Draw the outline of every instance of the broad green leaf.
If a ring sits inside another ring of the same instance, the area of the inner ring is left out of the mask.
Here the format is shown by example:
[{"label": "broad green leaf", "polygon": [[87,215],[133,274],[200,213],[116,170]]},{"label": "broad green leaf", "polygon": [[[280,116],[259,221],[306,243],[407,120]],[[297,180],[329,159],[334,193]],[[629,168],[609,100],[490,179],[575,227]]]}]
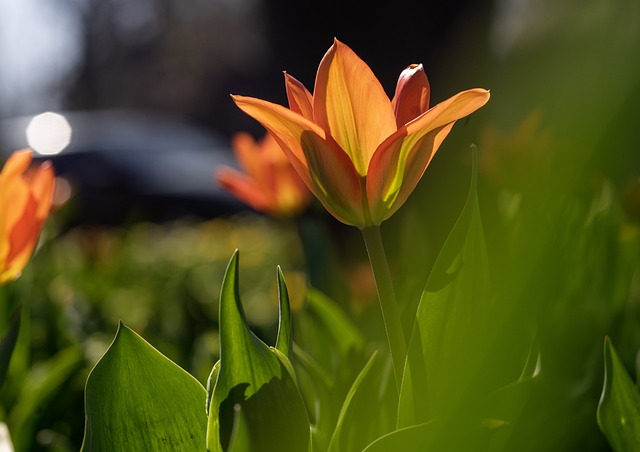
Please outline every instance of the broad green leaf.
[{"label": "broad green leaf", "polygon": [[19,308],[12,316],[7,330],[0,341],[0,388],[2,388],[9,366],[10,361],[17,341],[20,328],[21,318],[21,311]]},{"label": "broad green leaf", "polygon": [[604,346],[605,378],[602,393],[597,412],[597,420],[600,428],[606,436],[613,449],[617,452],[635,451],[640,450],[640,393],[627,372],[616,351],[610,339],[606,337]]},{"label": "broad green leaf", "polygon": [[113,343],[92,370],[88,378],[85,391],[85,410],[86,414],[85,435],[82,447],[82,452],[97,451],[134,450],[172,451],[179,450],[192,451],[205,450],[206,418],[205,408],[206,392],[202,385],[189,374],[163,355],[132,330],[120,323]]},{"label": "broad green leaf", "polygon": [[469,193],[466,202],[435,263],[420,300],[409,344],[399,406],[399,428],[425,422],[457,407],[464,399],[474,382],[474,374],[478,371],[488,334],[487,328],[490,308],[490,295],[488,262],[477,196],[477,154],[474,146],[473,151],[474,165]]},{"label": "broad green leaf", "polygon": [[[239,296],[238,285],[238,253],[236,252],[229,263],[222,285],[219,316],[220,342],[220,357],[219,370],[211,396],[207,434],[207,449],[212,452],[228,451],[232,445],[240,450],[295,452],[308,451],[310,440],[310,427],[305,407],[295,382],[291,365],[287,357],[279,349],[269,347],[249,330]],[[281,319],[280,345],[288,344],[286,322]],[[288,298],[281,294],[280,301],[284,304],[288,304]],[[279,273],[280,282],[284,288],[284,281]],[[281,312],[289,312],[287,305]]]}]

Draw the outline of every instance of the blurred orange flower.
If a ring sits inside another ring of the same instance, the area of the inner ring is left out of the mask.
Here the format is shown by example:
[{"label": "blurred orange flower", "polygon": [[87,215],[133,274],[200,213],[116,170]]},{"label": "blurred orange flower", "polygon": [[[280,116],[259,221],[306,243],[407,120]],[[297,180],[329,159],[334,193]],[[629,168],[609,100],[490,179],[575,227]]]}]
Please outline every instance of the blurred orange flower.
[{"label": "blurred orange flower", "polygon": [[0,283],[5,283],[18,277],[32,255],[42,228],[51,208],[55,178],[52,165],[47,161],[31,172],[32,152],[27,149],[15,152],[10,156],[0,174]]},{"label": "blurred orange flower", "polygon": [[257,143],[248,133],[238,133],[233,137],[232,144],[237,160],[246,173],[242,173],[227,167],[221,169],[216,176],[219,183],[232,194],[258,211],[272,215],[284,217],[293,216],[300,213],[309,205],[311,198],[310,193],[294,169],[278,144],[270,134],[266,134],[264,138]]},{"label": "blurred orange flower", "polygon": [[465,91],[429,108],[430,87],[422,65],[411,65],[402,72],[398,81],[394,98],[390,100],[372,71],[348,46],[336,40],[321,62],[317,73],[313,95],[296,79],[285,73],[285,78],[289,109],[263,100],[241,96],[232,96],[239,108],[257,120],[272,133],[303,180],[328,211],[344,223],[362,228],[379,224],[391,216],[406,200],[417,184],[440,145],[458,119],[465,117],[484,105],[491,95],[485,89],[473,89]]}]

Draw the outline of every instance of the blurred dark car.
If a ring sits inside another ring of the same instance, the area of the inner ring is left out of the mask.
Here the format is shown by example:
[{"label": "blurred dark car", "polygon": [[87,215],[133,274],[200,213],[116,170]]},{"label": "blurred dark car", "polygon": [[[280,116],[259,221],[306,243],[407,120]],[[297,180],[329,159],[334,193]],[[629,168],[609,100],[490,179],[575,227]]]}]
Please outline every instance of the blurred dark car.
[{"label": "blurred dark car", "polygon": [[[216,134],[171,117],[155,113],[128,111],[93,111],[61,113],[71,127],[72,133],[69,145],[58,154],[43,156],[34,154],[36,160],[51,160],[58,176],[69,182],[72,194],[68,217],[68,223],[115,224],[138,220],[162,221],[191,216],[205,219],[242,210],[244,206],[215,183],[214,174],[220,165],[237,166],[228,140]],[[0,121],[0,148],[3,160],[14,150],[29,147],[26,130],[33,117],[22,117]]]}]

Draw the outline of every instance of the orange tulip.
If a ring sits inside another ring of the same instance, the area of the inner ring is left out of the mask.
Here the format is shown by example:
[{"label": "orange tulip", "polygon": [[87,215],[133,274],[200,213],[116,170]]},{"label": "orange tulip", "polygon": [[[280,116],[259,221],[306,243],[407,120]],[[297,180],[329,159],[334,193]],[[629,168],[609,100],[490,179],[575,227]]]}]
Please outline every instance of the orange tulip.
[{"label": "orange tulip", "polygon": [[285,81],[290,109],[259,99],[241,96],[233,96],[235,103],[272,133],[305,183],[330,213],[344,223],[363,228],[381,223],[392,215],[406,200],[417,184],[442,142],[458,119],[465,117],[484,105],[489,100],[489,91],[482,89],[466,90],[429,109],[429,84],[422,65],[411,65],[402,72],[398,81],[394,98],[390,100],[372,71],[348,46],[336,40],[321,62],[317,73],[313,95],[296,79],[285,73]]},{"label": "orange tulip", "polygon": [[238,162],[246,173],[242,173],[227,167],[220,170],[217,175],[218,182],[227,190],[238,198],[258,211],[276,216],[293,216],[304,210],[310,203],[310,194],[306,187],[273,137],[268,134],[258,143],[248,133],[238,133],[233,138],[232,143]]},{"label": "orange tulip", "polygon": [[43,225],[49,213],[52,201],[54,185],[54,174],[52,166],[49,162],[42,164],[33,172],[29,171],[32,159],[31,150],[22,150],[14,153],[10,156],[0,174],[0,283],[5,283],[18,277],[30,258],[33,252]]}]

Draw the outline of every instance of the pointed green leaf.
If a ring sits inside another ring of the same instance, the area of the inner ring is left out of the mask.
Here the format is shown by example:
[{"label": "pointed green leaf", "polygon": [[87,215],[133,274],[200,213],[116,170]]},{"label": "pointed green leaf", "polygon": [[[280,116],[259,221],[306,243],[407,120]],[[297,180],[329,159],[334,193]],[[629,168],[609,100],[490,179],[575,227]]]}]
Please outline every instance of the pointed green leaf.
[{"label": "pointed green leaf", "polygon": [[626,370],[609,338],[605,338],[604,350],[605,370],[605,379],[602,393],[597,412],[597,420],[600,428],[606,436],[613,449],[617,452],[640,450],[640,394]]},{"label": "pointed green leaf", "polygon": [[86,426],[82,451],[146,450],[161,451],[187,450],[192,451],[205,450],[206,416],[205,409],[206,391],[198,381],[163,355],[132,330],[121,323],[113,342],[105,354],[95,366],[88,377],[85,393]]},{"label": "pointed green leaf", "polygon": [[[219,317],[220,327],[220,364],[210,403],[207,437],[207,446],[210,452],[230,451],[231,442],[248,447],[257,452],[264,451],[300,452],[308,450],[310,439],[310,429],[305,407],[293,377],[293,371],[287,357],[277,349],[269,347],[253,334],[247,325],[238,290],[238,253],[236,252],[229,263],[222,286]],[[239,409],[242,415],[239,425],[237,415]]]},{"label": "pointed green leaf", "polygon": [[482,361],[483,346],[488,337],[487,330],[490,307],[490,296],[488,262],[477,194],[477,152],[473,146],[473,167],[471,184],[466,202],[435,263],[424,290],[416,314],[416,319],[410,340],[399,406],[399,426],[402,427],[424,422],[456,406],[473,383],[473,376]]},{"label": "pointed green leaf", "polygon": [[[329,445],[328,452],[338,452],[346,450],[357,450],[356,444],[362,439],[358,438],[357,425],[358,416],[354,416],[354,400],[358,397],[367,397],[371,403],[375,401],[375,395],[360,389],[364,387],[363,382],[367,379],[377,357],[377,350],[372,355],[355,380],[348,393],[342,406],[334,432]],[[364,422],[370,424],[372,420],[368,419]]]},{"label": "pointed green leaf", "polygon": [[292,342],[292,318],[288,291],[282,270],[279,266],[277,270],[278,296],[279,304],[279,326],[275,348],[277,349],[290,359],[291,358]]},{"label": "pointed green leaf", "polygon": [[0,388],[2,388],[9,366],[10,361],[17,341],[20,328],[21,316],[21,310],[17,309],[12,316],[7,330],[0,341]]}]

